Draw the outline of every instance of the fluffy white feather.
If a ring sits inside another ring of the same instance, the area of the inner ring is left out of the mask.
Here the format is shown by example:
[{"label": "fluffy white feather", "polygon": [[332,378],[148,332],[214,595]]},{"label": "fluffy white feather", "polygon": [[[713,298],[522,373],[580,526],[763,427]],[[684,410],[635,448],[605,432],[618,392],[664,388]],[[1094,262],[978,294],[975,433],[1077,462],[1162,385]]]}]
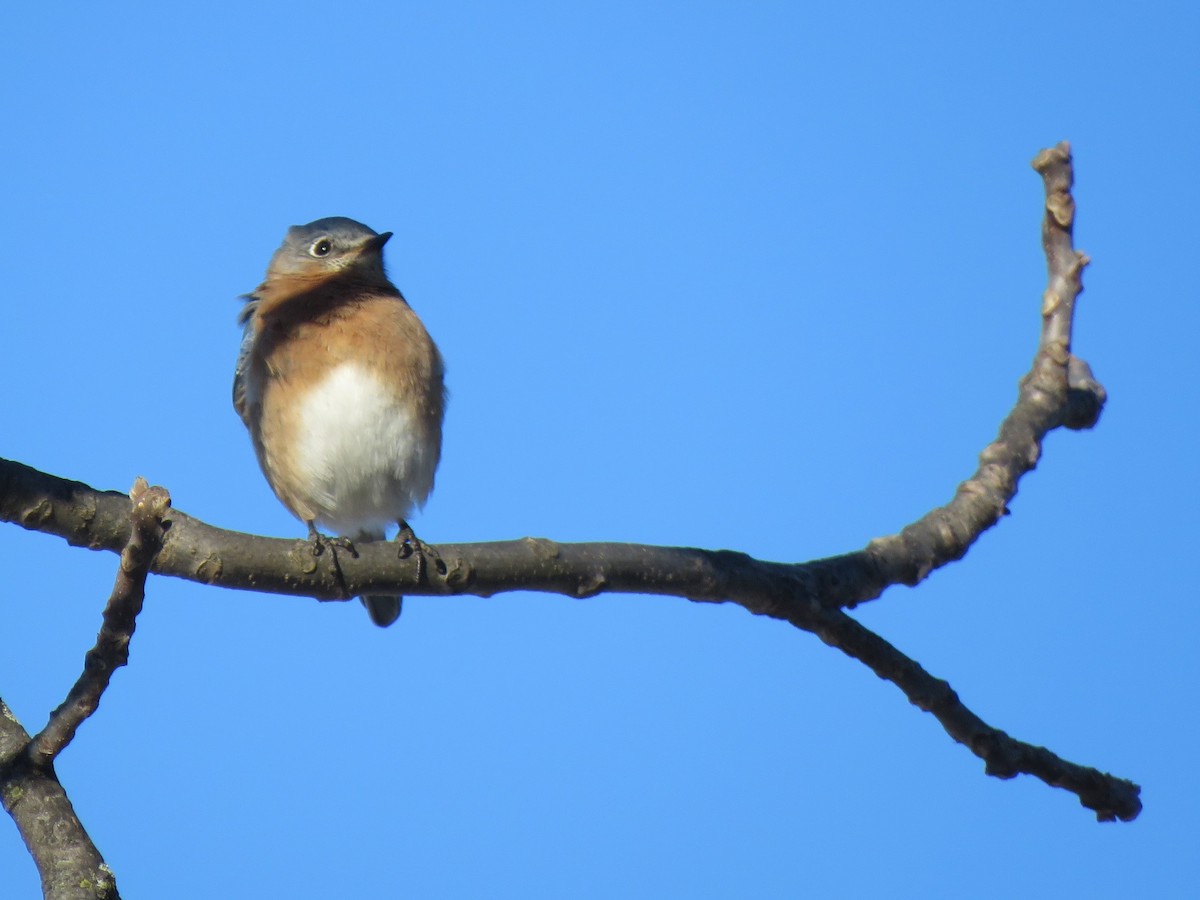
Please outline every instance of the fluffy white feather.
[{"label": "fluffy white feather", "polygon": [[312,505],[318,512],[318,522],[339,534],[350,535],[365,531],[376,531],[409,515],[414,507],[422,507],[432,488],[436,461],[429,439],[409,401],[396,399],[367,368],[349,361],[337,367],[307,395],[300,410],[302,429],[295,458],[304,475]]}]

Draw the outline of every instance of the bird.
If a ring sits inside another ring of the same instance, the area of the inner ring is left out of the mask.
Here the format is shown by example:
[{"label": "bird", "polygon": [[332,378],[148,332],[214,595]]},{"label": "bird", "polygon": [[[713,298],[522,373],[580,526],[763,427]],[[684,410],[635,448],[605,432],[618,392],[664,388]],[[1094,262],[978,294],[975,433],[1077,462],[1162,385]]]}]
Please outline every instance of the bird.
[{"label": "bird", "polygon": [[[281,503],[307,526],[315,554],[331,543],[353,551],[353,543],[384,540],[387,528],[397,523],[402,548],[424,554],[437,552],[416,538],[407,520],[414,510],[422,507],[432,490],[441,451],[446,394],[443,357],[415,312],[386,275],[382,251],[392,232],[379,233],[351,218],[329,217],[289,228],[270,261],[263,282],[247,296],[239,318],[244,330],[233,379],[233,406],[248,430],[261,470]],[[375,624],[385,628],[400,616],[402,597],[390,594],[368,594],[360,597]],[[318,528],[329,528],[337,538],[332,542]]]}]

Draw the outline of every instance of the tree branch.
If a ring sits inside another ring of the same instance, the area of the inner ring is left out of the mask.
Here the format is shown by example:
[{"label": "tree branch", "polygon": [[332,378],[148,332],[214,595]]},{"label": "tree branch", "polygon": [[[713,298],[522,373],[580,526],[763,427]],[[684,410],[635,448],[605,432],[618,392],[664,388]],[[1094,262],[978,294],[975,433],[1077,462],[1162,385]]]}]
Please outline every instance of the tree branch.
[{"label": "tree branch", "polygon": [[104,611],[102,625],[95,645],[85,656],[84,670],[64,701],[52,714],[46,726],[29,744],[27,752],[33,764],[43,767],[49,765],[74,736],[81,723],[95,711],[115,669],[125,665],[128,660],[128,648],[144,598],[145,584],[152,562],[162,545],[164,516],[170,505],[169,494],[161,487],[150,487],[140,476],[131,490],[130,539],[122,551],[114,587]]},{"label": "tree branch", "polygon": [[821,610],[816,613],[812,629],[826,642],[867,665],[881,678],[897,685],[915,706],[934,715],[949,735],[986,762],[986,774],[1007,780],[1023,773],[1035,776],[1050,786],[1063,788],[1077,795],[1082,805],[1096,812],[1098,821],[1133,820],[1141,811],[1140,788],[1130,781],[1064,760],[1045,748],[1024,743],[989,725],[965,706],[948,683],[931,675],[916,662],[849,616],[839,610]]},{"label": "tree branch", "polygon": [[14,820],[41,876],[43,895],[47,900],[119,900],[115,879],[78,818],[51,765],[43,767],[34,764],[27,753],[29,736],[5,703],[0,699],[0,801]]},{"label": "tree branch", "polygon": [[[1103,820],[1135,818],[1140,808],[1135,784],[1063,761],[1044,749],[1021,743],[989,726],[964,707],[949,687],[841,611],[878,597],[889,585],[916,585],[936,569],[962,557],[978,537],[1005,515],[1022,476],[1036,466],[1046,434],[1057,427],[1088,428],[1096,423],[1106,396],[1085,362],[1071,355],[1071,330],[1086,257],[1073,248],[1074,203],[1070,193],[1073,175],[1069,146],[1065,142],[1040,153],[1032,165],[1043,177],[1046,195],[1042,232],[1048,267],[1048,286],[1043,297],[1041,339],[1029,373],[1020,382],[1016,405],[1001,424],[997,438],[982,451],[976,472],[959,486],[952,499],[895,534],[874,540],[861,550],[826,559],[794,564],[763,561],[735,552],[611,543],[565,544],[534,538],[505,542],[438,545],[445,570],[396,556],[395,548],[382,543],[363,545],[356,559],[344,553],[333,566],[328,556],[314,558],[308,542],[265,538],[217,529],[173,509],[166,517],[167,534],[152,571],[223,587],[334,599],[370,592],[398,592],[411,595],[491,594],[513,590],[549,591],[577,598],[612,592],[671,595],[706,602],[732,602],[814,633],[899,686],[913,703],[935,715],[949,734],[986,760],[989,774],[1008,778],[1021,771],[1072,791]],[[0,518],[95,549],[120,550],[129,537],[129,501],[124,497],[42,473],[18,463],[0,460]]]},{"label": "tree branch", "polygon": [[127,663],[129,644],[144,597],[145,580],[163,537],[162,519],[171,502],[163,488],[151,487],[139,476],[130,494],[130,536],[122,552],[113,590],[105,609],[96,644],[86,655],[84,671],[42,731],[32,740],[7,706],[0,699],[0,789],[5,809],[13,816],[41,875],[44,898],[51,900],[120,900],[114,878],[77,816],[54,771],[53,762],[86,718],[95,711],[115,669]]}]

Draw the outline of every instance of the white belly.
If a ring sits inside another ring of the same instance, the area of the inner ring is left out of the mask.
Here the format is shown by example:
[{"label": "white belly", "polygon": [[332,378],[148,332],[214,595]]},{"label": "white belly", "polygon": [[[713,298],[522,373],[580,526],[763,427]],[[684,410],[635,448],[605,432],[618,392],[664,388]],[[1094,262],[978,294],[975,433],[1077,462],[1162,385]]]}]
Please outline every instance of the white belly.
[{"label": "white belly", "polygon": [[408,397],[397,400],[370,371],[354,363],[345,363],[335,369],[307,395],[299,410],[300,432],[297,436],[295,460],[306,481],[312,507],[317,511],[317,521],[337,533],[351,536],[360,531],[379,531],[423,505],[432,488],[437,451]]}]

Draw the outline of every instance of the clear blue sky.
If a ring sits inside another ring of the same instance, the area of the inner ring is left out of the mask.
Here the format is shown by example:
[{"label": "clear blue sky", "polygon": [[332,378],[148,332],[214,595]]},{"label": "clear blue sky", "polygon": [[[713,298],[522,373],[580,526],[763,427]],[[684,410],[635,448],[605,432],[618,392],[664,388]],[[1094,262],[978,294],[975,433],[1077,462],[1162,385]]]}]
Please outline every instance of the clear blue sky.
[{"label": "clear blue sky", "polygon": [[[410,599],[396,628],[374,629],[360,607],[223,591],[156,577],[125,668],[57,768],[126,897],[1104,897],[1190,895],[1198,874],[1196,513],[1197,245],[1200,20],[1194,4],[812,4],[423,4],[377,3],[12,5],[0,16],[5,258],[0,454],[103,488],[127,489],[138,474],[168,487],[178,508],[218,526],[282,537],[305,533],[268,491],[229,399],[239,294],[256,286],[287,225],[342,214],[394,233],[389,269],[445,352],[452,396],[438,486],[416,530],[431,543],[537,536],[736,548],[772,560],[803,560],[858,548],[948,499],[1009,408],[1036,344],[1043,277],[1035,152],[1065,137],[1077,153],[1078,244],[1091,255],[1075,345],[1111,394],[1094,433],[1055,433],[1001,526],[918,590],[894,589],[858,615],[953,686],[978,714],[1017,737],[1144,784],[1141,820],[1101,826],[1071,796],[1027,777],[1001,783],[891,686],[809,635],[738,609],[641,596]],[[117,560],[3,525],[0,692],[29,728],[38,728],[81,670]],[[37,897],[36,871],[8,820],[0,826],[0,896]]]}]

